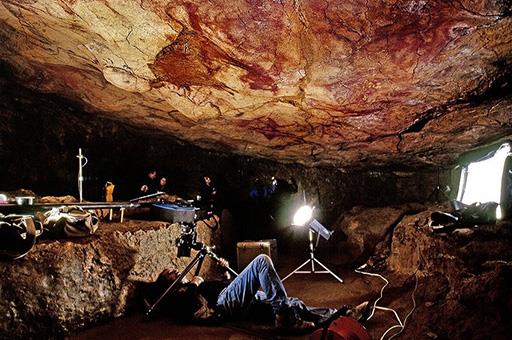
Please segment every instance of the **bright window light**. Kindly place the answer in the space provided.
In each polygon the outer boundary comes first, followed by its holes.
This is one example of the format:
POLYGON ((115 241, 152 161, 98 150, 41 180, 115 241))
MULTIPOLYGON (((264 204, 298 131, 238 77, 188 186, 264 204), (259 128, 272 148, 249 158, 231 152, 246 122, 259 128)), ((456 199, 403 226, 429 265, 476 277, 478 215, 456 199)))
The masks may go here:
POLYGON ((299 226, 303 226, 304 225, 311 220, 312 216, 313 208, 307 205, 304 205, 298 209, 293 218, 293 225, 299 226))
MULTIPOLYGON (((495 153, 493 157, 477 162, 470 163, 467 168, 467 174, 465 179, 461 175, 461 182, 459 187, 458 200, 466 204, 492 202, 501 203, 502 179, 505 161, 510 152, 510 144, 503 144, 495 153)), ((501 209, 498 205, 496 213, 497 218, 501 218, 501 209)))

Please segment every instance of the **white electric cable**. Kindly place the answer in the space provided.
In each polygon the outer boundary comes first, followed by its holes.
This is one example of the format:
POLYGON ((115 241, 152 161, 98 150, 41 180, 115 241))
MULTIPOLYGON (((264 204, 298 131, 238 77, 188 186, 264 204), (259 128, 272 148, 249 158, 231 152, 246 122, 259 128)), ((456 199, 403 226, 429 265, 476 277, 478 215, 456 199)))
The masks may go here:
POLYGON ((372 318, 374 314, 376 309, 386 311, 391 311, 395 316, 399 324, 391 327, 384 332, 380 339, 383 340, 388 333, 394 329, 399 328, 401 329, 397 332, 387 339, 389 340, 403 332, 407 320, 412 313, 415 309, 416 305, 414 295, 418 285, 418 279, 416 275, 415 276, 416 280, 415 287, 412 294, 413 306, 412 310, 405 316, 403 323, 398 315, 396 311, 392 309, 387 307, 377 306, 377 302, 383 298, 383 292, 385 288, 389 285, 389 281, 383 276, 379 274, 366 272, 361 270, 366 267, 366 264, 356 269, 355 272, 365 275, 376 277, 378 277, 385 281, 385 285, 381 289, 379 298, 375 300, 373 305, 372 312, 367 319, 368 320, 372 318))
POLYGON ((383 292, 389 283, 389 281, 385 278, 382 275, 373 273, 366 272, 359 270, 366 267, 366 264, 364 264, 354 271, 358 273, 365 275, 376 277, 378 277, 385 281, 385 285, 381 288, 379 298, 375 300, 375 301, 372 308, 372 312, 368 318, 368 320, 372 318, 375 312, 377 302, 383 298, 383 292))
POLYGON ((413 291, 411 296, 413 303, 413 307, 409 313, 408 313, 404 319, 403 324, 403 326, 400 331, 388 338, 388 340, 389 340, 402 333, 405 328, 406 323, 408 319, 412 314, 416 307, 416 303, 415 298, 414 296, 418 286, 418 278, 416 274, 415 275, 415 287, 413 291))

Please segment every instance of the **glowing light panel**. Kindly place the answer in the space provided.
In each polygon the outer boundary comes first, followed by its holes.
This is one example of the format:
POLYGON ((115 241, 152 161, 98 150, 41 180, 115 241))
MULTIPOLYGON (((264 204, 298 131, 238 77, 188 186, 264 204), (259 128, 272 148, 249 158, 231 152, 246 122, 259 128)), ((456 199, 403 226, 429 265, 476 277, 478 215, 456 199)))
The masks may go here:
POLYGON ((293 225, 299 226, 303 226, 304 225, 311 220, 312 216, 313 208, 307 205, 300 207, 295 214, 293 218, 293 225))
MULTIPOLYGON (((503 144, 496 152, 493 157, 482 161, 470 163, 467 168, 466 185, 463 189, 463 179, 461 175, 461 186, 459 186, 458 200, 466 204, 492 202, 501 203, 502 179, 505 161, 511 150, 509 144, 503 144)), ((499 205, 497 208, 497 218, 501 217, 501 209, 499 205)))

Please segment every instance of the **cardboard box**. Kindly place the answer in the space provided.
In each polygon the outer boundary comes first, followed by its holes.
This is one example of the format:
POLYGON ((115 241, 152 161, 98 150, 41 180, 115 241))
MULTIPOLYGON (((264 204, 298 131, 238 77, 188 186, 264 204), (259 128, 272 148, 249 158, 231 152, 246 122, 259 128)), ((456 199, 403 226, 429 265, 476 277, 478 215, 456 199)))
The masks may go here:
POLYGON ((237 243, 237 259, 238 271, 241 272, 254 258, 260 254, 264 254, 269 255, 276 266, 277 262, 277 243, 276 239, 265 239, 267 240, 251 241, 245 241, 237 243))

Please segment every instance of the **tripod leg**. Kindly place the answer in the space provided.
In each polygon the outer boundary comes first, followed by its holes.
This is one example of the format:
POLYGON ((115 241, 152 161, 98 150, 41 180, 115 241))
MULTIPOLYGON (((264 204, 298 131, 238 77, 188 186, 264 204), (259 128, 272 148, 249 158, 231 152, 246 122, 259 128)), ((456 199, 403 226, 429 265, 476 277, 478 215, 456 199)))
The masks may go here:
POLYGON ((194 276, 198 276, 200 272, 205 257, 204 256, 200 258, 198 262, 197 267, 196 267, 194 276))
MULTIPOLYGON (((210 248, 208 251, 208 256, 209 256, 217 262, 220 262, 221 260, 216 253, 214 253, 210 248)), ((226 269, 234 275, 235 275, 235 277, 239 275, 236 271, 231 268, 232 267, 227 266, 226 269)))
POLYGON ((205 253, 201 251, 200 250, 195 257, 182 272, 178 277, 155 302, 149 308, 146 312, 146 317, 149 317, 152 312, 154 309, 162 300, 166 295, 174 291, 178 285, 182 280, 190 271, 194 266, 197 262, 204 258, 205 254, 205 253))
POLYGON ((341 283, 343 283, 343 280, 340 278, 324 265, 318 260, 315 257, 314 261, 317 263, 323 268, 330 274, 335 278, 341 283))
POLYGON ((289 277, 298 271, 307 264, 311 261, 313 260, 309 259, 303 263, 281 280, 282 281, 286 280, 289 277))

